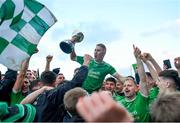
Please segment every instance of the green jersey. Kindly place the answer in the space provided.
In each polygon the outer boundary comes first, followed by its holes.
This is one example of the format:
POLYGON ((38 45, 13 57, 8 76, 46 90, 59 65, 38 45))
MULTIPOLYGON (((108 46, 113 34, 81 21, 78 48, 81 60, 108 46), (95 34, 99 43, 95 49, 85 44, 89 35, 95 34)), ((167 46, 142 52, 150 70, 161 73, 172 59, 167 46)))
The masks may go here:
POLYGON ((159 88, 158 87, 154 87, 150 89, 148 99, 149 97, 149 104, 150 104, 156 99, 159 92, 159 88))
POLYGON ((122 92, 122 95, 117 94, 117 92, 114 92, 113 94, 113 98, 116 102, 121 100, 125 98, 124 94, 122 92))
MULTIPOLYGON (((91 92, 96 91, 100 89, 104 80, 104 79, 107 74, 111 74, 112 75, 116 73, 116 70, 109 64, 103 61, 103 62, 100 63, 96 62, 94 59, 90 61, 88 68, 89 70, 88 75, 82 87, 88 91, 89 93, 93 93, 91 92)), ((84 57, 78 56, 76 57, 76 61, 82 65, 84 61, 83 58, 84 57)))
POLYGON ((118 102, 124 106, 133 116, 134 117, 136 122, 146 122, 150 121, 149 106, 148 97, 143 96, 139 91, 136 96, 133 100, 130 101, 125 98, 119 101, 118 102))
POLYGON ((20 103, 25 97, 26 96, 22 95, 22 91, 20 91, 16 93, 12 91, 11 94, 11 104, 9 105, 19 104, 20 104, 20 103))

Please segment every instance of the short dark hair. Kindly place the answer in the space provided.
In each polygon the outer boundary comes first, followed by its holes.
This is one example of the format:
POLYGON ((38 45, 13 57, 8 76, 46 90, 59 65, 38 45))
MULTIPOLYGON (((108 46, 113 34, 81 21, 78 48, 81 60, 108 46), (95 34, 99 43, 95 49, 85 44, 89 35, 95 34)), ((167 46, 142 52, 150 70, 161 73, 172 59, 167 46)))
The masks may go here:
POLYGON ((59 73, 58 75, 65 75, 63 73, 59 73))
POLYGON ((105 79, 105 83, 108 81, 114 82, 116 84, 117 81, 116 80, 114 77, 109 77, 105 79))
POLYGON ((95 46, 99 46, 102 47, 106 52, 106 46, 104 44, 100 43, 95 46))
POLYGON ((54 73, 59 74, 60 70, 60 68, 56 68, 52 70, 54 73))
POLYGON ((180 90, 180 79, 177 71, 175 70, 164 70, 159 73, 159 77, 169 78, 173 80, 174 80, 175 84, 178 90, 179 88, 180 90))
POLYGON ((180 92, 173 92, 175 93, 165 94, 160 94, 153 104, 152 104, 150 109, 151 117, 153 122, 175 122, 180 121, 180 110, 179 112, 180 106, 180 92))
POLYGON ((126 77, 129 78, 130 78, 135 81, 135 78, 133 76, 129 75, 129 76, 126 77))
POLYGON ((56 79, 56 74, 54 72, 50 71, 44 71, 41 75, 41 81, 46 85, 54 83, 56 79))
POLYGON ((35 79, 37 80, 33 80, 30 85, 30 90, 32 90, 32 88, 38 85, 38 82, 40 82, 40 79, 35 79))

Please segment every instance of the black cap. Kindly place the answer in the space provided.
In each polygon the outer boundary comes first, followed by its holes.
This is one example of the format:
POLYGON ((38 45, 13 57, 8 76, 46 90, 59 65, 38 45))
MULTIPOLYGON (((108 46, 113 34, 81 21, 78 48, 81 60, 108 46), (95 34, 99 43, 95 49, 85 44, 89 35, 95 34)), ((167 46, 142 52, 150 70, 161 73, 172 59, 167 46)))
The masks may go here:
POLYGON ((60 70, 60 68, 54 68, 52 71, 57 74, 59 74, 60 70))

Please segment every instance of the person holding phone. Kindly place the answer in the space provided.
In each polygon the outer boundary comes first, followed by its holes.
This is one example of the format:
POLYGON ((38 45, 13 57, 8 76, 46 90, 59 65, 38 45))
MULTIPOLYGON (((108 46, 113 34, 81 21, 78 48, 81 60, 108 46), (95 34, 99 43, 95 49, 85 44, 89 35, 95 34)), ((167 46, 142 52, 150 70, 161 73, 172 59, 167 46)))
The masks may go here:
POLYGON ((168 58, 167 60, 163 60, 163 68, 164 70, 168 70, 168 69, 172 68, 171 65, 170 60, 168 58))

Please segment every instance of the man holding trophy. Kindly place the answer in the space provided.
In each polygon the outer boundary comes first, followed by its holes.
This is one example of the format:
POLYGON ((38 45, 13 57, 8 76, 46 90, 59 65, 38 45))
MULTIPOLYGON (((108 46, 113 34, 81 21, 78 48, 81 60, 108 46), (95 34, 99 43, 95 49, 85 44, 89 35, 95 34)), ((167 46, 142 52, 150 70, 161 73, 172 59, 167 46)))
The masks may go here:
MULTIPOLYGON (((87 54, 86 54, 83 56, 77 56, 74 49, 75 43, 82 41, 82 40, 79 39, 83 39, 84 36, 82 32, 79 32, 72 36, 72 40, 66 44, 70 45, 72 46, 69 46, 71 50, 68 50, 71 52, 65 52, 66 47, 68 45, 64 46, 65 48, 63 50, 61 46, 60 46, 62 50, 66 53, 70 53, 70 56, 71 60, 75 61, 81 64, 82 65, 84 61, 84 59, 88 59, 90 60, 89 67, 88 65, 89 70, 88 75, 82 87, 88 91, 90 93, 92 93, 94 91, 98 91, 101 87, 103 82, 106 75, 110 74, 116 78, 116 79, 122 83, 123 80, 124 82, 124 77, 123 77, 116 71, 114 67, 113 67, 109 64, 103 61, 104 57, 106 53, 106 46, 103 44, 97 44, 95 49, 94 52, 94 58, 91 56, 87 54)), ((62 42, 59 44, 62 45, 62 42)))

